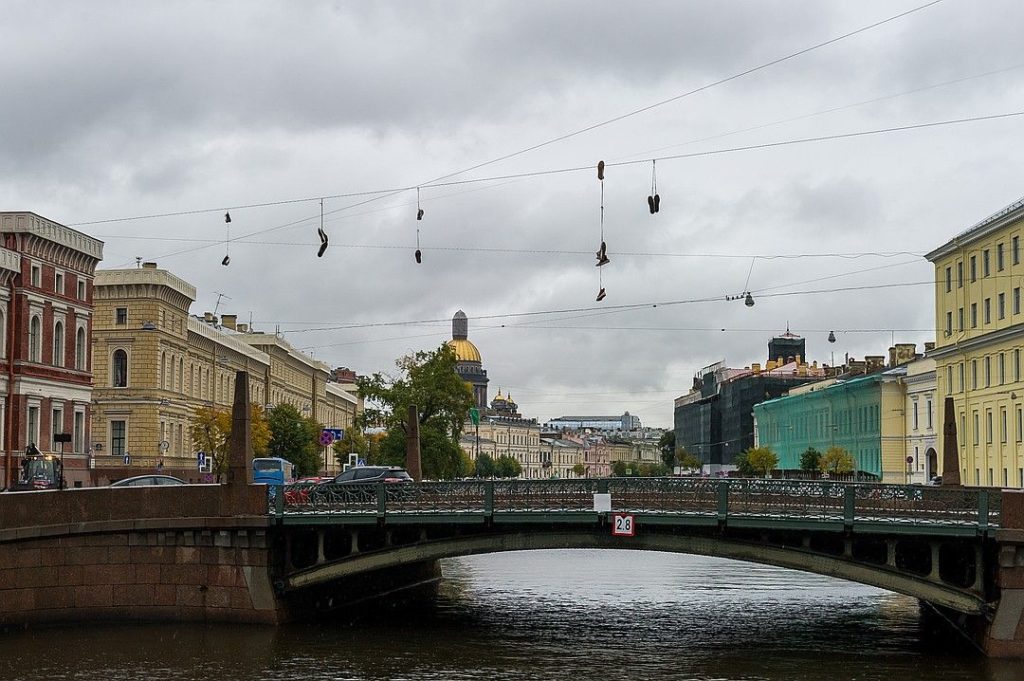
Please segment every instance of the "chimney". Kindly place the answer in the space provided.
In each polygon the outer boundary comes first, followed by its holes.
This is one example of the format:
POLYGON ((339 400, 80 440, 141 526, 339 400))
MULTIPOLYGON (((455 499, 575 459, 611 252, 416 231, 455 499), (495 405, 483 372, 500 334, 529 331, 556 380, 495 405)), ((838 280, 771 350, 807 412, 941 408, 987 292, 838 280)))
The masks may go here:
POLYGON ((145 269, 157 269, 157 263, 155 262, 143 262, 142 264, 142 268, 145 269))
POLYGON ((889 366, 893 367, 897 366, 898 362, 897 347, 890 347, 888 353, 889 351, 889 366))
POLYGON ((885 356, 865 356, 866 373, 872 373, 885 367, 885 356))
POLYGON ((760 374, 761 372, 761 367, 760 363, 756 362, 755 362, 751 364, 751 371, 756 375, 760 374))
POLYGON ((223 326, 231 330, 236 330, 237 315, 231 314, 223 314, 221 320, 223 326))
POLYGON ((203 318, 206 323, 213 323, 214 321, 214 317, 212 313, 210 312, 204 312, 204 314, 203 318))
POLYGON ((916 344, 912 343, 897 343, 895 346, 897 363, 901 365, 913 361, 916 357, 916 344))
POLYGON ((924 345, 924 349, 925 353, 932 352, 935 348, 935 342, 925 342, 924 345))
POLYGON ((248 333, 248 325, 246 324, 237 324, 236 326, 236 330, 240 333, 248 333))

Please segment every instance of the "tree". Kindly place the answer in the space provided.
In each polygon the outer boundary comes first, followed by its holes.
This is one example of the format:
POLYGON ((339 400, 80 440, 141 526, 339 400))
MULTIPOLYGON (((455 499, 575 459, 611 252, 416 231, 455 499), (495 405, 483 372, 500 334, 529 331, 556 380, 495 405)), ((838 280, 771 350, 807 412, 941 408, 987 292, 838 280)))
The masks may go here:
POLYGON ((357 453, 361 459, 368 459, 368 456, 370 448, 369 441, 358 427, 350 427, 345 429, 344 436, 339 440, 334 443, 333 448, 335 458, 338 463, 343 465, 348 463, 348 455, 351 453, 357 453))
POLYGON ((639 463, 639 477, 660 477, 669 474, 670 470, 664 463, 660 462, 655 463, 652 462, 648 463, 639 463))
POLYGON ((748 462, 756 474, 766 477, 777 467, 779 461, 777 456, 768 447, 758 447, 749 449, 746 453, 748 462))
MULTIPOLYGON (((218 481, 226 471, 229 464, 230 439, 232 428, 232 414, 229 410, 209 407, 200 407, 194 412, 189 428, 192 441, 197 451, 203 451, 211 460, 211 469, 218 481)), ((250 404, 250 442, 254 458, 266 456, 270 439, 270 430, 263 407, 258 404, 250 404)))
POLYGON ((695 470, 701 468, 702 464, 699 458, 682 448, 677 449, 675 453, 677 465, 684 469, 691 470, 695 470))
POLYGON ((519 477, 522 473, 522 468, 520 462, 515 458, 509 455, 500 455, 495 463, 495 476, 501 478, 512 478, 519 477))
POLYGON ((625 477, 631 473, 626 462, 622 461, 614 461, 611 465, 612 477, 625 477))
POLYGON ((446 344, 432 351, 420 351, 395 361, 401 375, 395 377, 379 373, 356 379, 359 392, 366 402, 364 411, 359 418, 359 426, 372 425, 384 427, 387 432, 380 443, 380 459, 390 464, 405 465, 405 441, 409 405, 417 405, 418 413, 423 476, 427 478, 444 479, 463 476, 468 472, 459 439, 467 413, 473 404, 472 389, 455 373, 456 361, 454 350, 446 344))
POLYGON ((269 416, 270 441, 267 449, 270 456, 283 458, 295 464, 297 476, 311 476, 321 470, 323 461, 320 452, 319 437, 323 427, 311 417, 303 417, 294 406, 283 402, 272 409, 269 416))
POLYGON ((749 452, 746 451, 738 453, 733 461, 740 475, 746 477, 752 477, 756 474, 756 470, 750 461, 748 456, 749 452))
POLYGON ((488 453, 481 453, 476 461, 475 470, 476 477, 487 478, 494 477, 495 473, 495 461, 488 453))
POLYGON ((820 471, 821 453, 812 447, 810 447, 802 453, 800 457, 800 470, 807 472, 820 471))
POLYGON ((581 463, 577 463, 572 467, 572 472, 578 477, 583 477, 586 472, 585 466, 581 463))
POLYGON ((833 445, 829 448, 820 460, 819 466, 821 471, 830 474, 848 474, 854 471, 854 460, 852 456, 848 451, 841 447, 833 445))
POLYGON ((662 460, 667 467, 671 469, 675 465, 676 459, 676 439, 674 430, 667 430, 661 434, 658 444, 660 450, 662 460))

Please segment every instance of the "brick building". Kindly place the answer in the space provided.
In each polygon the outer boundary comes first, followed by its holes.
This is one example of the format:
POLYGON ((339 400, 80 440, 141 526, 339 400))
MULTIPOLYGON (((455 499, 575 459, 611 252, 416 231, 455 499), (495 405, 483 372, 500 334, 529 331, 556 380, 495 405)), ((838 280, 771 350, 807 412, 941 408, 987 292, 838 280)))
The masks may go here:
POLYGON ((30 212, 0 212, 0 372, 0 420, 4 460, 2 486, 7 487, 15 478, 20 455, 31 442, 43 453, 60 451, 53 443, 54 433, 71 433, 73 442, 65 446, 65 476, 69 484, 82 484, 86 477, 89 448, 90 403, 92 395, 91 337, 92 333, 92 285, 95 269, 102 257, 103 242, 30 212))

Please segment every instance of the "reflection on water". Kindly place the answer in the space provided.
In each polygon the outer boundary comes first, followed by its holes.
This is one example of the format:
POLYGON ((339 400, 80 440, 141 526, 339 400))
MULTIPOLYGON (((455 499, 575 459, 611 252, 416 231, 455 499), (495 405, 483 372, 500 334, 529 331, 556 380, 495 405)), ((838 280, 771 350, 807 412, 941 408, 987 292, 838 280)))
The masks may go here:
POLYGON ((647 552, 567 550, 508 553, 444 561, 444 579, 436 599, 415 608, 382 608, 379 617, 272 628, 216 625, 105 625, 9 633, 0 638, 0 680, 68 678, 111 681, 126 679, 229 681, 256 679, 350 680, 375 679, 441 680, 616 679, 682 680, 695 679, 836 680, 951 679, 1007 681, 1024 678, 1024 662, 993 663, 976 656, 950 653, 925 646, 918 624, 918 603, 913 599, 813 575, 717 559, 647 552))

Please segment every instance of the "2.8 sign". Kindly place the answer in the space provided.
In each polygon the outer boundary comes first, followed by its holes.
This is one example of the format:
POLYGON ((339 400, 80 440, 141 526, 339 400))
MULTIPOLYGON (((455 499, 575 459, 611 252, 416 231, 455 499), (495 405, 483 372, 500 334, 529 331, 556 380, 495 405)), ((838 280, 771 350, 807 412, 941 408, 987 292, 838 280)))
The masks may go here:
POLYGON ((633 515, 625 514, 614 514, 612 520, 612 536, 627 536, 631 537, 635 535, 635 523, 633 515))

